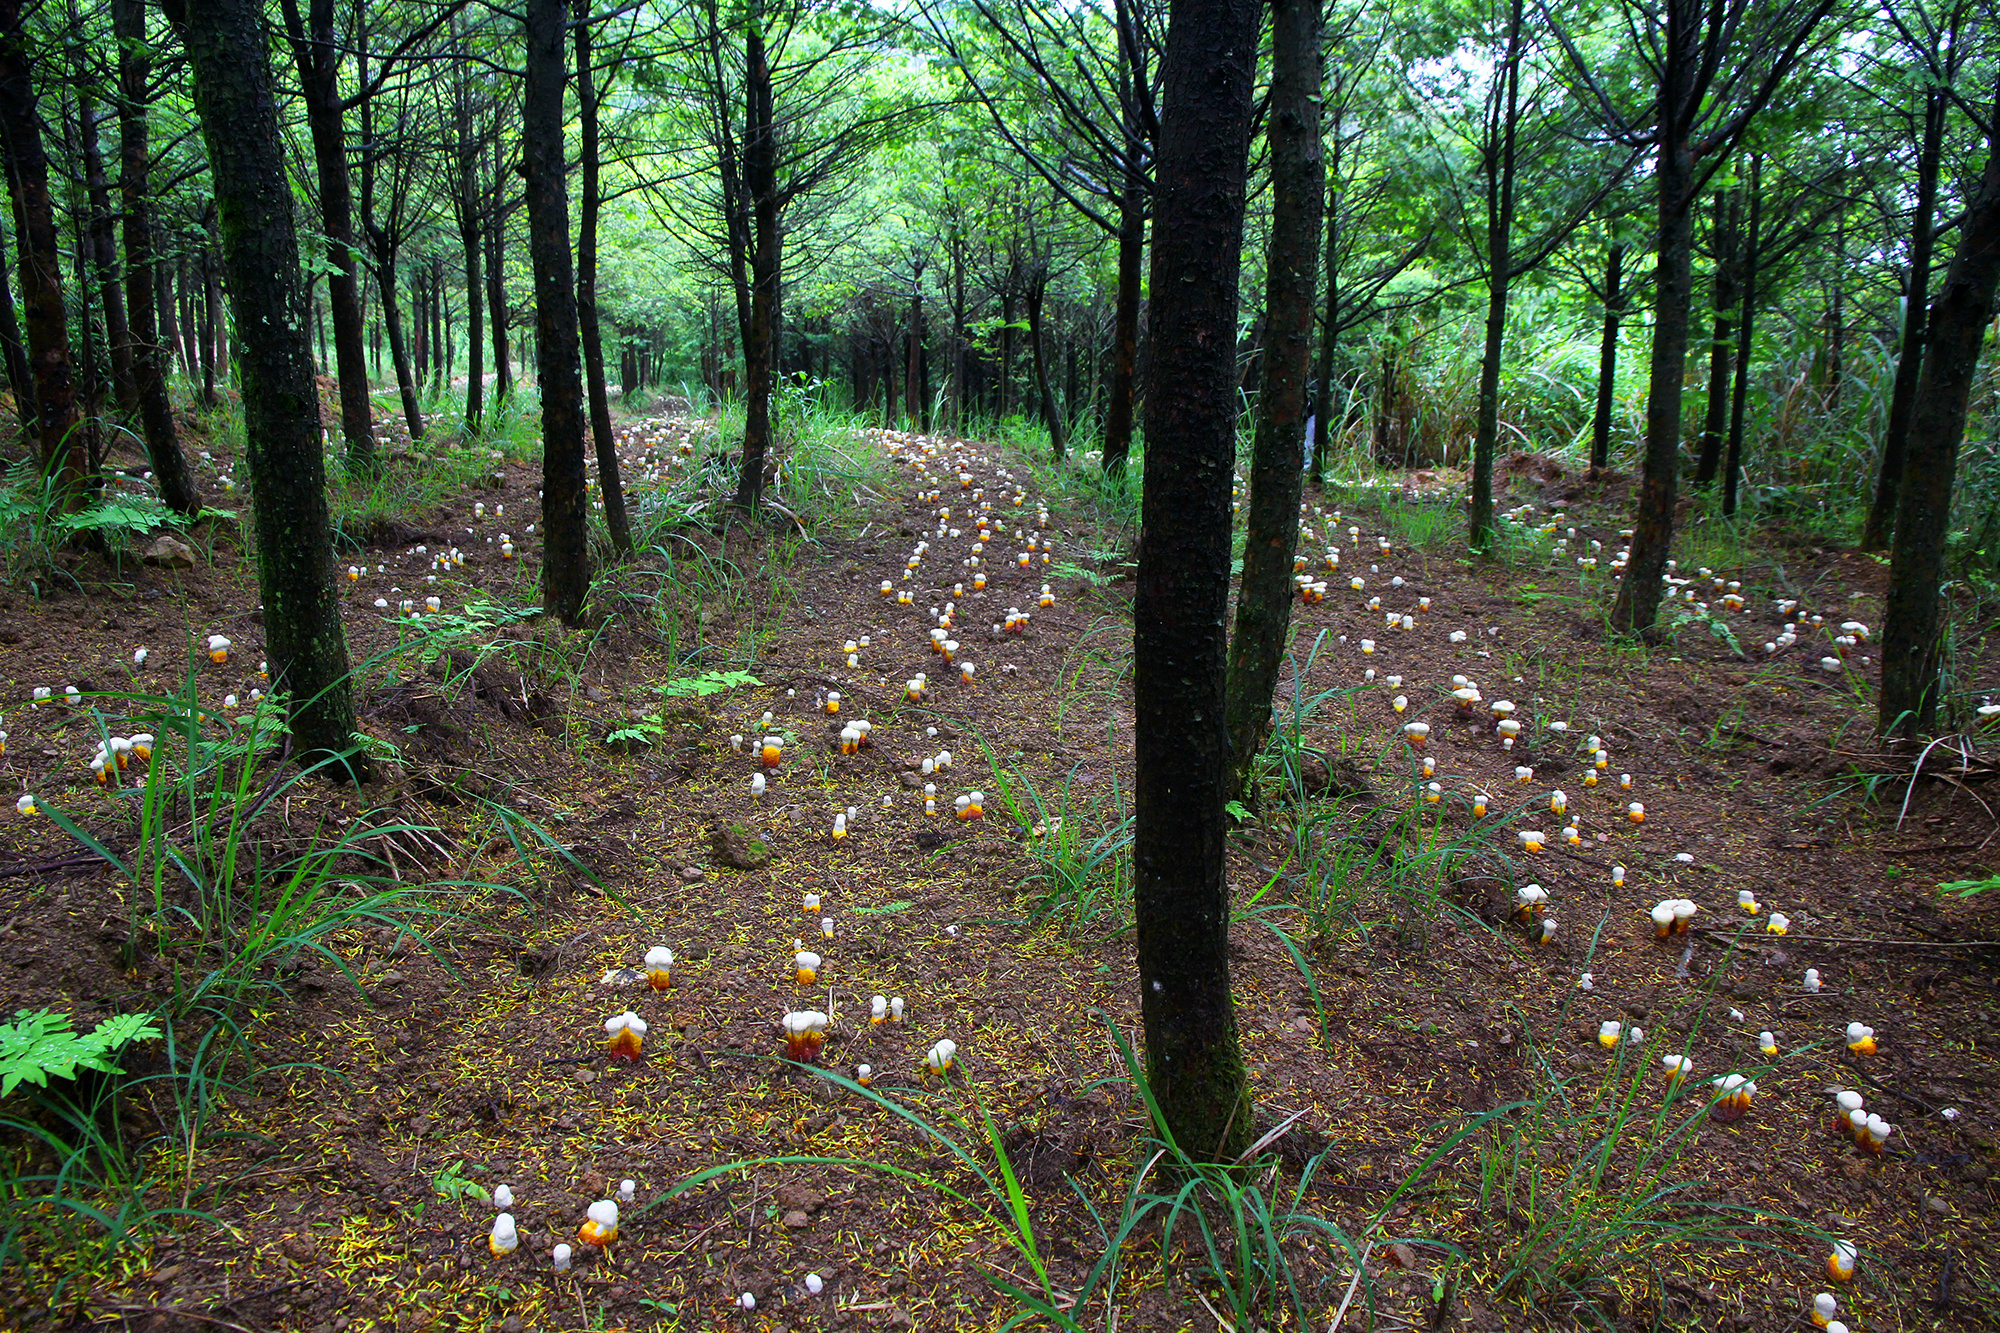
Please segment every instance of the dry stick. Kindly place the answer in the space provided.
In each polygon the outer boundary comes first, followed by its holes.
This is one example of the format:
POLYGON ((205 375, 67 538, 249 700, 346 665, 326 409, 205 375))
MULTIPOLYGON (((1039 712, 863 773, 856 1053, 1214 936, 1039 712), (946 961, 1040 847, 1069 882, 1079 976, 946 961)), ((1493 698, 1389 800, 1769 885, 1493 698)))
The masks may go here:
POLYGON ((1358 1289, 1359 1284, 1365 1272, 1365 1265, 1372 1251, 1373 1243, 1372 1237, 1364 1246, 1364 1251, 1357 1262, 1356 1271, 1328 1329, 1328 1333, 1336 1333, 1344 1319, 1345 1314, 1358 1289))

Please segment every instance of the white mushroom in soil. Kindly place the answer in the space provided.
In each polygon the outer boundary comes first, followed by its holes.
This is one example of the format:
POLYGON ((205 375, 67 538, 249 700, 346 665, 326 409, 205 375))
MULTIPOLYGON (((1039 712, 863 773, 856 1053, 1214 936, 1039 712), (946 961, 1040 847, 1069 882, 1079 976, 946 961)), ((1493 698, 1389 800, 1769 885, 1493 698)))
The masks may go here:
POLYGON ((490 1201, 495 1210, 507 1211, 512 1209, 515 1201, 513 1193, 507 1184, 501 1184, 494 1189, 490 1201))
POLYGON ((491 1253, 497 1257, 513 1253, 518 1246, 519 1239, 514 1220, 510 1213, 502 1212, 496 1216, 489 1238, 489 1248, 491 1253))
POLYGON ((552 1254, 553 1270, 558 1273, 568 1271, 571 1266, 573 1250, 569 1244, 563 1243, 555 1246, 552 1254))

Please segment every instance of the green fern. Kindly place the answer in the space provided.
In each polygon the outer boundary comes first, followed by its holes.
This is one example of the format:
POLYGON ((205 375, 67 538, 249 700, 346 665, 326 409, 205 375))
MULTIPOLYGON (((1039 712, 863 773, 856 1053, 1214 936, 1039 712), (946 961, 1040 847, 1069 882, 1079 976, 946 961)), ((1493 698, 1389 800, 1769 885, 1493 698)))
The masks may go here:
POLYGON ((34 1012, 18 1010, 15 1024, 0 1026, 0 1097, 11 1093, 22 1081, 46 1088, 49 1075, 73 1080, 78 1067, 108 1073, 122 1072, 110 1060, 111 1053, 131 1042, 156 1038, 162 1033, 147 1014, 123 1014, 101 1021, 92 1032, 80 1034, 73 1031, 71 1016, 44 1010, 34 1012))

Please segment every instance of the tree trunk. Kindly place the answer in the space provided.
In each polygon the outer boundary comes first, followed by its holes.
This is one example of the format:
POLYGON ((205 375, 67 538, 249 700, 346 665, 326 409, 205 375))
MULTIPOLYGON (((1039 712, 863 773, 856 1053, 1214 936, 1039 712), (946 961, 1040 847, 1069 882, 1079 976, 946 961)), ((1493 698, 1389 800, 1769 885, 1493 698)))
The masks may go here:
POLYGON ((1879 551, 1889 546, 1898 505, 1898 492, 1923 355, 1930 272, 1935 241, 1936 199, 1947 105, 1945 89, 1934 87, 1927 93, 1923 137, 1918 156, 1917 193, 1911 228, 1910 259, 1900 351, 1884 435, 1877 484, 1859 543, 1862 550, 1879 551))
POLYGON ((35 432, 37 419, 33 383, 17 317, 7 257, 7 228, 0 224, 0 349, 4 349, 5 368, 9 387, 14 395, 16 413, 25 439, 31 438, 35 432))
POLYGON ((1340 314, 1339 255, 1341 125, 1344 100, 1336 99, 1332 121, 1331 147, 1327 155, 1324 264, 1326 285, 1311 413, 1314 425, 1310 469, 1315 484, 1324 483, 1330 442, 1332 438, 1333 385, 1340 314))
POLYGON ((1719 470, 1730 401, 1731 366, 1736 342, 1732 328, 1733 316, 1742 299, 1739 280, 1740 264, 1737 252, 1737 229, 1741 193, 1732 189, 1726 198, 1719 195, 1713 203, 1715 264, 1712 311, 1713 322, 1704 426, 1700 439, 1695 479, 1696 487, 1711 486, 1719 470))
POLYGON ((761 30, 753 16, 746 38, 745 81, 746 110, 743 143, 743 186, 751 212, 749 244, 749 316, 744 335, 745 425, 742 465, 735 500, 737 508, 753 513, 761 503, 771 438, 770 405, 779 310, 782 238, 775 176, 777 147, 772 84, 761 30))
POLYGON ((1103 469, 1109 473, 1122 473, 1129 457, 1135 410, 1140 311, 1145 237, 1145 202, 1142 182, 1135 173, 1129 173, 1120 197, 1112 371, 1103 448, 1103 469))
POLYGON ((499 163, 501 150, 497 140, 494 145, 495 171, 494 208, 487 220, 488 248, 486 271, 488 309, 495 376, 493 403, 496 412, 508 397, 513 385, 513 372, 509 357, 508 340, 509 309, 506 295, 505 278, 506 211, 503 205, 504 173, 499 163))
POLYGON ((1988 136, 1988 157, 1977 191, 1962 217, 1957 247, 1931 312, 1928 342, 1906 446, 1893 541, 1883 640, 1879 725, 1882 733, 1920 736, 1932 732, 1940 699, 1945 633, 1941 593, 1952 492, 1975 371, 2000 280, 2000 129, 1988 136))
POLYGON ((544 608, 571 626, 580 623, 591 577, 587 532, 584 412, 565 176, 563 120, 566 0, 527 0, 525 22, 527 75, 521 130, 529 227, 529 246, 534 276, 544 451, 543 477, 544 561, 542 576, 544 608))
POLYGON ((1180 1150, 1199 1160, 1229 1160, 1246 1146, 1254 1130, 1230 989, 1228 946, 1230 906, 1224 866, 1228 734, 1224 723, 1226 622, 1230 568, 1230 499, 1237 405, 1233 360, 1253 78, 1256 66, 1259 5, 1253 0, 1173 0, 1165 59, 1151 282, 1151 388, 1146 396, 1142 542, 1134 606, 1136 952, 1150 1085, 1180 1150))
POLYGON ((319 186, 321 230, 326 244, 328 304, 333 324, 335 372, 340 394, 342 441, 349 467, 364 474, 376 466, 362 306, 358 278, 360 260, 354 244, 352 189, 338 76, 344 42, 335 27, 336 0, 308 0, 308 11, 302 20, 296 0, 282 0, 285 28, 298 76, 319 186))
POLYGON ((930 428, 928 399, 922 388, 922 347, 924 328, 921 285, 924 265, 920 259, 914 268, 909 319, 909 355, 906 370, 906 397, 911 405, 911 414, 919 431, 927 433, 930 428))
POLYGON ((1312 353, 1321 217, 1325 187, 1323 151, 1320 135, 1321 0, 1272 0, 1273 66, 1267 118, 1273 197, 1264 304, 1267 315, 1263 381, 1258 397, 1242 575, 1228 665, 1226 718, 1231 747, 1228 792, 1241 798, 1257 752, 1270 732, 1273 694, 1288 643, 1303 474, 1307 382, 1312 353))
POLYGON ((1519 72, 1522 43, 1522 0, 1514 0, 1509 9, 1507 47, 1503 63, 1497 71, 1492 110, 1486 133, 1487 276, 1488 294, 1484 347, 1481 360, 1478 411, 1472 458, 1469 545, 1474 554, 1490 555, 1495 541, 1493 471, 1498 435, 1498 397, 1512 261, 1511 232, 1515 209, 1514 199, 1519 72))
POLYGON ((1735 380, 1729 430, 1723 469, 1723 498, 1721 512, 1724 517, 1734 517, 1737 507, 1744 439, 1747 389, 1751 362, 1761 213, 1761 156, 1753 156, 1749 186, 1750 203, 1747 236, 1741 257, 1742 279, 1742 304, 1738 342, 1735 352, 1735 380))
POLYGON ((138 413, 130 330, 118 270, 115 219, 98 130, 95 100, 83 91, 89 85, 79 77, 78 121, 83 148, 86 190, 89 209, 88 246, 91 273, 103 313, 105 338, 113 401, 126 421, 136 420, 138 413))
MULTIPOLYGON (((479 198, 481 148, 475 135, 469 86, 461 86, 455 95, 457 174, 454 204, 463 256, 467 307, 468 375, 463 425, 468 438, 481 437, 484 405, 483 362, 484 338, 481 212, 479 198)), ((461 73, 462 80, 471 76, 461 73)))
POLYGON ((1614 240, 1607 248, 1605 283, 1605 309, 1601 336, 1598 381, 1592 429, 1590 465, 1593 472, 1600 472, 1607 467, 1618 348, 1622 270, 1626 246, 1614 240))
POLYGON ((1046 365, 1043 313, 1047 276, 1039 276, 1029 283, 1026 295, 1033 368, 1036 379, 1041 416, 1049 433, 1053 457, 1061 461, 1066 455, 1067 438, 1062 420, 1056 409, 1046 365))
POLYGON ((581 117, 582 192, 576 260, 577 268, 576 306, 585 373, 589 415, 598 466, 600 491, 613 551, 620 557, 630 554, 632 543, 608 403, 596 289, 598 216, 601 205, 598 108, 600 99, 593 78, 588 0, 575 0, 575 37, 577 94, 581 117))
POLYGON ((20 0, 0 0, 0 136, 14 212, 28 358, 37 415, 37 443, 42 467, 64 494, 66 507, 73 507, 83 499, 87 463, 69 347, 67 316, 61 280, 61 258, 31 68, 27 55, 20 0))
POLYGON ((239 328, 258 331, 241 345, 241 388, 247 456, 252 482, 265 644, 274 691, 286 692, 293 738, 303 763, 344 755, 348 772, 365 777, 367 761, 353 751, 354 718, 345 641, 335 589, 319 415, 306 323, 308 317, 283 147, 280 139, 262 0, 165 0, 169 16, 182 27, 220 220, 222 248, 239 328))
POLYGON ((391 233, 375 225, 372 218, 366 220, 372 249, 382 312, 382 321, 385 328, 407 428, 413 445, 424 438, 425 428, 399 301, 397 261, 398 247, 391 233))
POLYGON ((132 345, 132 365, 138 414, 156 487, 164 504, 190 519, 199 512, 200 503, 178 438, 167 387, 167 353, 159 338, 149 179, 150 162, 148 108, 151 67, 144 0, 112 0, 112 21, 119 59, 120 179, 124 229, 126 300, 132 345))
POLYGON ((1662 594, 1662 576, 1670 553, 1680 465, 1682 397, 1692 290, 1692 215, 1696 200, 1695 158, 1682 111, 1695 78, 1699 28, 1686 30, 1687 6, 1666 5, 1665 64, 1660 78, 1658 126, 1659 149, 1655 177, 1658 216, 1655 323, 1650 357, 1645 448, 1636 502, 1635 532, 1610 619, 1614 630, 1636 634, 1653 626, 1662 594))
POLYGON ((201 283, 197 307, 198 323, 196 333, 201 379, 203 406, 214 408, 219 401, 216 391, 218 346, 216 335, 220 320, 218 306, 221 289, 214 273, 220 263, 219 219, 212 207, 207 217, 208 243, 202 250, 196 272, 201 283))

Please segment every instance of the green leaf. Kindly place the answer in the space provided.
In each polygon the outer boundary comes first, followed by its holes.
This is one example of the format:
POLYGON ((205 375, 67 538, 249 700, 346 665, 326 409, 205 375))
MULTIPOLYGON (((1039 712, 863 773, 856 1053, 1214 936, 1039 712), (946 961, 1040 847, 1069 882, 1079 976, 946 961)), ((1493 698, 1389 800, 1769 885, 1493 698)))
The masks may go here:
POLYGON ((154 1038, 162 1035, 148 1014, 118 1015, 100 1022, 90 1034, 74 1033, 70 1015, 44 1011, 18 1010, 15 1024, 0 1026, 0 1097, 12 1092, 22 1081, 46 1088, 49 1075, 73 1079, 78 1068, 108 1073, 123 1072, 109 1060, 111 1053, 130 1042, 154 1038))
POLYGON ((664 697, 701 697, 742 687, 762 685, 761 681, 745 670, 712 671, 701 676, 677 678, 656 687, 664 697))

